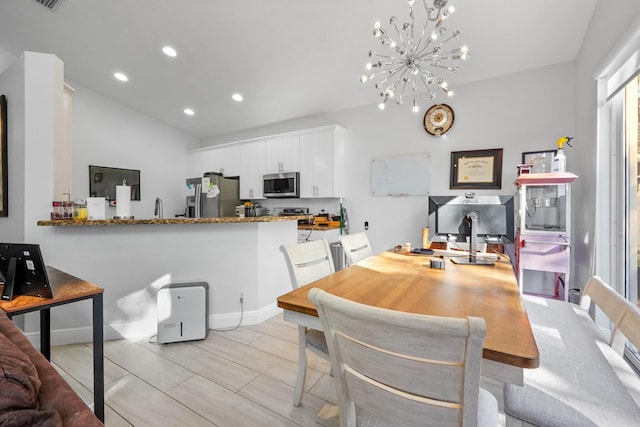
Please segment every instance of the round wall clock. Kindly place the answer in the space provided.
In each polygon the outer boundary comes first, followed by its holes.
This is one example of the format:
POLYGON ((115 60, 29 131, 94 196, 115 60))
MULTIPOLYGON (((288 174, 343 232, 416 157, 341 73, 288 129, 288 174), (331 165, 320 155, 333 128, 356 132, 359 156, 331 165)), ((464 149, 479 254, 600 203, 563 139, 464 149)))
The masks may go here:
POLYGON ((451 107, 445 104, 437 104, 430 107, 424 115, 424 128, 430 135, 438 136, 446 134, 452 127, 454 120, 454 113, 451 107))

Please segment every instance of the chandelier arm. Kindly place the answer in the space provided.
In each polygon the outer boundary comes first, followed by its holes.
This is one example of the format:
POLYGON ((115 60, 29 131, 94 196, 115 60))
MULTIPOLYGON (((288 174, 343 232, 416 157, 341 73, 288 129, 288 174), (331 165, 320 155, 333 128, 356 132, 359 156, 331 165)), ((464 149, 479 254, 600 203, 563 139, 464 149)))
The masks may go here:
MULTIPOLYGON (((388 76, 381 80, 379 83, 381 85, 385 84, 388 81, 394 77, 397 73, 401 71, 403 67, 400 65, 390 70, 383 71, 384 74, 388 74, 388 76)), ((406 73, 406 68, 405 71, 406 73)))
POLYGON ((388 77, 384 80, 385 82, 388 81, 393 78, 401 71, 403 71, 403 75, 402 73, 401 77, 408 72, 408 69, 404 68, 406 69, 402 70, 403 67, 399 67, 401 66, 394 68, 393 72, 390 72, 388 77))
POLYGON ((420 78, 424 84, 427 89, 431 92, 430 86, 434 83, 433 82, 431 83, 428 82, 424 72, 421 69, 420 72, 418 74, 420 78))
POLYGON ((413 2, 410 1, 409 4, 410 27, 410 38, 409 36, 410 46, 414 45, 413 44, 414 36, 414 19, 413 6, 413 2))
MULTIPOLYGON (((426 31, 428 27, 430 21, 428 20, 427 20, 422 30, 420 38, 418 41, 417 45, 416 43, 416 48, 417 50, 421 49, 420 46, 422 45, 426 31)), ((429 37, 426 42, 425 48, 429 46, 430 42, 431 39, 429 37)))
POLYGON ((404 93, 406 89, 407 84, 409 80, 407 79, 403 79, 403 86, 400 95, 399 100, 401 104, 403 100, 404 93))
POLYGON ((405 44, 405 42, 402 36, 402 34, 398 26, 396 21, 394 21, 392 25, 393 25, 399 38, 400 44, 404 46, 405 44))

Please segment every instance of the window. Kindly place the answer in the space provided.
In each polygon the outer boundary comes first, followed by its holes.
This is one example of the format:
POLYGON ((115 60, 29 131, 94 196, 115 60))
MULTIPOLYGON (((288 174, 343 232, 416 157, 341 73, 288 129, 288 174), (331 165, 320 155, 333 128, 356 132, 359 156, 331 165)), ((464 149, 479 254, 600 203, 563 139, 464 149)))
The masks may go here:
MULTIPOLYGON (((640 207, 640 168, 638 164, 640 157, 640 141, 639 137, 640 117, 640 95, 639 91, 640 85, 640 77, 636 77, 625 86, 624 105, 624 136, 625 170, 623 206, 624 212, 624 259, 625 267, 624 288, 625 296, 633 303, 638 305, 639 286, 640 250, 640 207)), ((632 345, 628 343, 627 357, 640 369, 640 351, 632 345)))
MULTIPOLYGON (((636 24, 635 28, 629 30, 611 51, 606 63, 596 72, 598 83, 598 143, 597 148, 598 180, 598 190, 596 194, 596 239, 594 265, 594 272, 604 278, 619 292, 634 304, 639 305, 640 247, 640 142, 639 138, 640 110, 639 106, 640 66, 640 25, 636 24)), ((640 370, 640 352, 629 343, 624 353, 628 360, 640 370)))

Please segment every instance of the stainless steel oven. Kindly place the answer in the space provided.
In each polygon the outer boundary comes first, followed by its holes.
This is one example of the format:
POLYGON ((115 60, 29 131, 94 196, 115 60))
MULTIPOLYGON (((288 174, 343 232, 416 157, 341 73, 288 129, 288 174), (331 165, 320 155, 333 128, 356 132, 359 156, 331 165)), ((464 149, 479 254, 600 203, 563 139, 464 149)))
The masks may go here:
POLYGON ((288 173, 267 174, 263 176, 263 196, 269 198, 294 198, 299 197, 300 193, 299 182, 299 172, 286 172, 288 173))

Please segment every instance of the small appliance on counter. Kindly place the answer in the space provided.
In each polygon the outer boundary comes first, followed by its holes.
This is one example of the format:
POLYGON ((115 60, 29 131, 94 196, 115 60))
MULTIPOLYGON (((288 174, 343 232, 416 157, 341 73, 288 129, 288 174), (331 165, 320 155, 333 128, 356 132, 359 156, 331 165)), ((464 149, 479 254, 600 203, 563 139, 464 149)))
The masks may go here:
POLYGON ((186 198, 186 213, 188 218, 206 218, 229 217, 236 215, 236 206, 240 205, 239 192, 239 180, 236 178, 225 178, 220 173, 206 172, 203 177, 186 179, 186 184, 190 193, 186 198))
MULTIPOLYGON (((309 208, 302 208, 298 207, 298 208, 277 207, 273 209, 273 215, 280 216, 288 216, 309 215, 309 208)), ((301 220, 298 220, 298 225, 306 225, 310 223, 310 220, 305 219, 301 220)))
POLYGON ((243 204, 236 206, 235 210, 236 216, 241 218, 248 217, 256 217, 269 216, 269 208, 263 207, 258 204, 248 201, 243 204))

